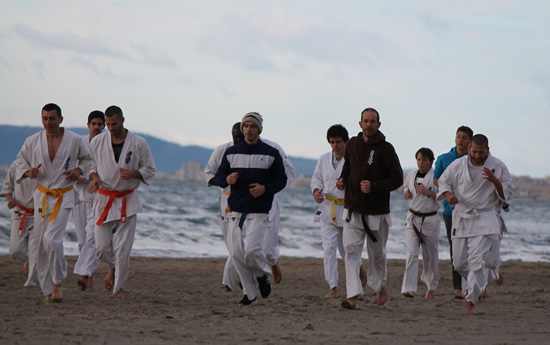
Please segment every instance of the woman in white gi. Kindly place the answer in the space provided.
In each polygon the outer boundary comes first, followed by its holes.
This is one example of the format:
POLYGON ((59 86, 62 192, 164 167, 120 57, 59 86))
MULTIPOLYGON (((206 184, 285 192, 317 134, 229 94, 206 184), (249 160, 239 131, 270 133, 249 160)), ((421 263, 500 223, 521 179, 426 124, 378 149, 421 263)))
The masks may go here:
POLYGON ((409 201, 410 208, 405 220, 405 232, 407 251, 407 257, 401 292, 405 297, 412 298, 416 292, 417 284, 419 251, 422 247, 423 268, 421 279, 427 286, 427 291, 424 298, 430 300, 434 298, 434 292, 438 285, 439 274, 438 247, 438 238, 440 226, 440 219, 437 213, 440 203, 436 201, 437 189, 433 181, 433 171, 432 166, 434 159, 434 153, 428 148, 420 148, 415 155, 418 168, 408 174, 404 184, 404 198, 409 201))

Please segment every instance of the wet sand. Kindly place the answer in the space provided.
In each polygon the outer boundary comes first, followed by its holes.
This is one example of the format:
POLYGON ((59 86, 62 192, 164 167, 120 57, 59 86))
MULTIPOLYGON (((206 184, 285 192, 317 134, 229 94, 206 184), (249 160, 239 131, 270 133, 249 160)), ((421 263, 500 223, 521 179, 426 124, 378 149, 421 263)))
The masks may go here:
MULTIPOLYGON (((498 287, 490 281, 487 298, 475 305, 479 315, 465 315, 464 303, 453 298, 449 260, 440 261, 441 280, 433 301, 424 300, 425 286, 419 285, 415 299, 403 298, 400 293, 404 260, 388 261, 388 278, 389 302, 384 306, 377 306, 375 294, 367 287, 357 311, 342 309, 341 302, 345 295, 344 266, 340 261, 339 298, 328 300, 319 299, 329 291, 324 279, 322 259, 281 257, 280 262, 283 272, 283 282, 273 287, 272 295, 252 306, 240 306, 241 291, 226 292, 222 289, 221 278, 225 258, 203 258, 177 259, 132 257, 129 278, 125 287, 125 298, 121 300, 112 299, 102 283, 108 269, 103 263, 95 274, 95 288, 81 291, 76 284, 78 277, 70 273, 63 285, 64 300, 60 303, 46 303, 38 287, 22 288, 25 280, 21 272, 22 264, 6 256, 0 256, 0 344, 344 344, 485 344, 550 344, 550 263, 532 262, 504 262, 502 268, 505 278, 504 286, 498 287)), ((73 270, 76 257, 67 257, 69 272, 73 270)))

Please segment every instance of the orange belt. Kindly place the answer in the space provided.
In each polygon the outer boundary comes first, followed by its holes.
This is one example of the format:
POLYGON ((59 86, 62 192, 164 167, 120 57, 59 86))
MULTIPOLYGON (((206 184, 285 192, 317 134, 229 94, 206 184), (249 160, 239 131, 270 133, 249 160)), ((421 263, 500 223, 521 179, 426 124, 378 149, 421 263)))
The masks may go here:
POLYGON ((22 217, 19 227, 19 236, 22 236, 22 232, 27 215, 28 216, 34 216, 34 209, 28 208, 18 205, 15 206, 21 210, 22 211, 15 210, 14 212, 17 214, 21 215, 22 217))
POLYGON ((127 203, 126 195, 131 193, 135 190, 117 191, 105 190, 99 187, 98 193, 103 195, 110 196, 104 210, 96 224, 96 225, 100 226, 107 216, 115 198, 123 198, 122 206, 121 211, 121 223, 126 223, 126 201, 127 203))
MULTIPOLYGON (((225 209, 225 213, 230 213, 230 208, 228 205, 225 209)), ((229 191, 225 194, 229 197, 231 193, 230 191, 229 191)))
POLYGON ((52 213, 48 219, 48 223, 55 219, 61 207, 63 200, 63 194, 73 189, 73 185, 62 189, 49 189, 38 184, 36 186, 37 189, 45 194, 42 201, 42 216, 45 217, 46 209, 46 205, 47 195, 51 195, 53 197, 57 198, 54 208, 52 213))

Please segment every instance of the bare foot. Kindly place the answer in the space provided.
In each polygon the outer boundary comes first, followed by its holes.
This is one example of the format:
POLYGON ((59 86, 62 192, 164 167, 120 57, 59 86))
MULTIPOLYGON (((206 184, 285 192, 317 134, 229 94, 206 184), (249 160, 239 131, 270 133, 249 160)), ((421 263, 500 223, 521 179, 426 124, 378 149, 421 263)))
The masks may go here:
POLYGON ((485 288, 481 293, 479 299, 480 301, 482 298, 486 298, 488 296, 487 292, 487 288, 485 288))
POLYGON ((53 286, 53 290, 51 296, 51 300, 54 302, 61 302, 63 298, 61 286, 61 284, 54 284, 53 286))
POLYGON ((495 281, 497 286, 499 286, 503 285, 504 281, 504 278, 502 272, 499 272, 499 278, 495 281))
POLYGON ((118 299, 122 299, 124 298, 123 293, 123 289, 121 289, 117 292, 112 294, 111 297, 112 298, 118 299))
POLYGON ((273 284, 276 285, 280 283, 282 279, 282 272, 278 263, 274 265, 270 265, 271 270, 272 272, 273 284))
POLYGON ((52 294, 50 294, 45 297, 45 302, 51 302, 52 300, 52 294))
POLYGON ((336 298, 337 296, 337 288, 335 287, 336 288, 332 288, 326 295, 321 298, 323 299, 327 299, 336 298))
POLYGON ((412 298, 414 297, 414 293, 412 291, 408 291, 404 293, 403 292, 403 296, 407 298, 412 298))
POLYGON ((434 291, 427 291, 426 296, 425 294, 425 298, 426 300, 430 300, 434 299, 435 295, 434 291))
POLYGON ((363 264, 361 264, 359 275, 361 281, 362 287, 365 287, 367 283, 367 270, 363 264))
POLYGON ((77 284, 82 291, 85 291, 87 287, 87 283, 88 277, 86 276, 81 276, 79 280, 78 279, 77 284))
POLYGON ((471 302, 467 302, 466 305, 466 314, 473 315, 477 315, 474 304, 471 302))
POLYGON ((388 298, 387 290, 386 289, 384 285, 379 292, 377 294, 377 304, 379 305, 383 305, 387 302, 388 298))
POLYGON ((114 269, 110 269, 104 281, 104 285, 107 290, 111 290, 113 288, 114 284, 115 269, 113 268, 114 269))
POLYGON ((23 273, 25 277, 29 277, 28 276, 29 271, 28 262, 25 262, 23 267, 22 272, 23 273))
POLYGON ((457 299, 464 300, 464 296, 462 292, 462 291, 457 289, 456 291, 455 289, 454 298, 457 299))
POLYGON ((356 310, 360 309, 359 308, 357 304, 357 296, 355 297, 349 298, 342 301, 342 307, 346 309, 356 310))
POLYGON ((87 287, 89 288, 93 288, 93 277, 94 276, 90 275, 87 280, 87 287))

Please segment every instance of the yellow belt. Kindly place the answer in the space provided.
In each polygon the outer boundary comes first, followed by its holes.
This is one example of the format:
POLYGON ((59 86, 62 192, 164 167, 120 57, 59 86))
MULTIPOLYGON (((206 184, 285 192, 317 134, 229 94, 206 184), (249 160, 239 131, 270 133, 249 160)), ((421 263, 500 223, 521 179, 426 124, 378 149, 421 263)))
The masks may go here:
POLYGON ((46 203, 47 195, 51 195, 52 197, 57 198, 54 208, 52 213, 48 219, 48 223, 55 219, 61 207, 63 200, 63 193, 67 192, 73 189, 73 186, 70 186, 63 189, 49 189, 44 187, 39 184, 36 184, 37 189, 45 194, 42 201, 42 217, 45 217, 46 209, 46 203))
POLYGON ((337 205, 344 205, 344 199, 337 198, 333 196, 327 194, 325 197, 325 199, 331 201, 330 209, 331 211, 331 215, 332 221, 335 226, 338 226, 338 223, 336 217, 335 218, 334 206, 335 202, 337 205))
MULTIPOLYGON (((230 213, 230 208, 228 205, 225 209, 225 213, 230 213)), ((229 191, 225 194, 229 197, 231 193, 230 191, 229 191)))

